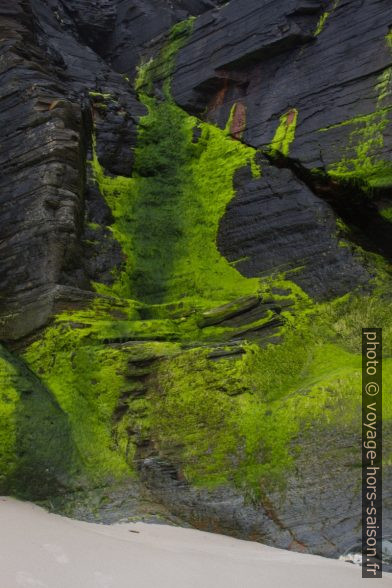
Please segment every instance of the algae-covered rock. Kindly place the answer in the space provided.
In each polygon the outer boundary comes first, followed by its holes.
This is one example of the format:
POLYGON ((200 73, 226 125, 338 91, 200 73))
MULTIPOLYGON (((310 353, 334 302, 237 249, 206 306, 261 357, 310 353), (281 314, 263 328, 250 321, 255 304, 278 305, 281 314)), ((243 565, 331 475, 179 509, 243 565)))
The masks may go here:
POLYGON ((245 312, 252 309, 260 303, 259 297, 245 297, 234 301, 226 304, 226 305, 203 312, 201 321, 200 322, 200 326, 206 326, 218 324, 224 321, 224 320, 232 318, 245 312))
POLYGON ((1 432, 0 455, 0 493, 14 494, 31 499, 45 498, 50 495, 60 493, 71 486, 72 477, 76 475, 77 457, 72 439, 70 423, 66 414, 62 411, 49 392, 40 381, 19 358, 12 355, 0 347, 0 371, 1 391, 0 410, 1 432))
MULTIPOLYGON (((392 58, 388 0, 294 0, 274 1, 246 0, 100 1, 72 0, 3 0, 0 10, 2 43, 0 119, 6 132, 1 143, 0 212, 0 341, 0 491, 45 501, 53 509, 84 518, 108 522, 136 516, 159 517, 289 548, 336 556, 357 541, 360 526, 361 326, 383 326, 385 384, 392 385, 390 157, 391 76, 392 58)), ((391 520, 391 401, 384 395, 385 529, 391 520)))

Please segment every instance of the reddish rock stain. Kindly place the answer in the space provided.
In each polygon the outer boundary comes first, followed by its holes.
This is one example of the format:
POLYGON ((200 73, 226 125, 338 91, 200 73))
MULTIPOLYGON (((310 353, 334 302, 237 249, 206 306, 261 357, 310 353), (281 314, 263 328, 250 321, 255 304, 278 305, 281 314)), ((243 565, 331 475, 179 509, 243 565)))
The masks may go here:
POLYGON ((231 123, 230 128, 230 134, 236 139, 240 139, 246 127, 246 106, 242 102, 238 102, 235 106, 231 123))

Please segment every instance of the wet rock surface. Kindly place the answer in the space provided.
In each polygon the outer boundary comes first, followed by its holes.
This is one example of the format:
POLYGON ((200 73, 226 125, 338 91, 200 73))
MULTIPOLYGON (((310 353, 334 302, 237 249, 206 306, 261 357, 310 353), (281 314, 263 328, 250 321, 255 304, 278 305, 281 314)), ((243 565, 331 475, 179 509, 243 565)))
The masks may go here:
MULTIPOLYGON (((96 293, 94 283, 111 287, 127 259, 113 229, 116 216, 98 188, 91 162, 95 153, 107 178, 131 178, 141 121, 148 109, 137 97, 133 84, 137 68, 164 46, 171 26, 193 16, 193 31, 176 56, 171 86, 174 101, 190 114, 229 130, 233 139, 258 150, 259 178, 244 166, 234 176, 235 194, 219 223, 217 245, 221 254, 247 279, 285 273, 315 301, 327 301, 358 288, 366 292, 376 270, 359 255, 357 243, 390 259, 392 246, 385 237, 389 221, 380 219, 379 210, 390 205, 391 132, 390 128, 392 53, 386 41, 392 25, 390 0, 285 0, 232 0, 226 3, 213 0, 98 0, 3 0, 0 9, 0 123, 4 132, 0 147, 0 339, 19 351, 37 338, 58 312, 83 309, 106 297, 96 293), (362 210, 365 172, 372 180, 372 201, 368 206, 381 239, 372 240, 362 210), (350 206, 343 207, 337 200, 350 194, 350 206), (342 229, 340 214, 348 226, 342 229)), ((288 548, 336 556, 357 539, 360 519, 359 462, 354 427, 314 429, 296 440, 303 450, 288 474, 284 491, 267 490, 255 499, 226 483, 214 491, 188 484, 180 446, 167 447, 138 422, 127 425, 129 438, 136 439, 136 475, 125 488, 88 488, 88 482, 69 480, 59 464, 43 494, 57 494, 56 508, 81 518, 111 522, 129 517, 160 518, 288 548), (329 454, 326 447, 332 434, 334 445, 329 454)), ((107 333, 107 316, 99 325, 99 343, 111 352, 120 348, 131 354, 135 341, 169 341, 179 348, 132 356, 125 371, 129 388, 122 389, 110 426, 119 427, 132 409, 142 421, 147 409, 143 403, 155 381, 157 369, 170 357, 197 346, 214 362, 236 362, 250 343, 278 343, 285 312, 296 312, 294 293, 275 288, 274 297, 245 296, 203 311, 179 307, 157 309, 161 314, 149 324, 151 309, 140 304, 131 317, 113 303, 112 315, 121 327, 107 333), (199 340, 181 339, 180 325, 195 314, 199 340), (209 328, 226 329, 211 339, 209 328), (135 316, 141 323, 140 332, 135 329, 135 316), (175 321, 166 326, 167 315, 175 321)), ((44 419, 43 435, 51 436, 53 424, 66 419, 57 405, 46 405, 50 387, 35 381, 36 394, 54 420, 44 419)), ((234 381, 224 382, 218 392, 239 399, 245 390, 234 381)), ((391 508, 389 470, 385 473, 387 510, 391 508)), ((92 354, 99 346, 91 335, 92 354)), ((194 138, 196 144, 202 132, 197 127, 194 138)), ((74 370, 75 356, 70 351, 70 362, 74 370)))

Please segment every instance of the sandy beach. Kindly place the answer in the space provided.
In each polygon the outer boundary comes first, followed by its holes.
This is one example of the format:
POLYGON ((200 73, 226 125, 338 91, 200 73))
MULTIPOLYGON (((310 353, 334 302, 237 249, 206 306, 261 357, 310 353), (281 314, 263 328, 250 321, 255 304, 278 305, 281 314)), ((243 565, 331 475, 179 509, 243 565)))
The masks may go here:
MULTIPOLYGON (((188 529, 159 525, 137 523, 106 526, 76 521, 48 513, 38 506, 2 496, 0 503, 0 588, 232 588, 258 588, 263 587, 286 588, 341 587, 347 588, 370 585, 368 580, 362 580, 360 568, 343 562, 271 548, 255 543, 188 529)), ((392 587, 392 575, 386 574, 376 585, 392 587)))

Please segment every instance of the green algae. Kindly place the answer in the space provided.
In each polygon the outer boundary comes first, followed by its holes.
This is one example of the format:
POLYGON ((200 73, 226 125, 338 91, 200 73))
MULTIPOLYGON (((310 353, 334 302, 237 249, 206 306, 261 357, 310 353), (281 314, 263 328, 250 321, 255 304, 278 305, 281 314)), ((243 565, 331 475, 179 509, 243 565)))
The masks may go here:
POLYGON ((378 154, 384 143, 384 133, 389 123, 389 116, 390 108, 385 108, 377 111, 373 114, 363 117, 359 120, 346 121, 340 126, 352 125, 356 128, 349 134, 349 143, 345 150, 346 154, 339 162, 329 165, 328 172, 330 176, 342 180, 355 180, 360 182, 363 186, 371 188, 379 188, 386 187, 392 184, 392 167, 390 163, 379 159, 378 154))
MULTIPOLYGON (((360 431, 361 391, 361 357, 356 346, 355 352, 343 348, 336 341, 339 331, 335 333, 329 321, 330 304, 306 317, 301 317, 301 327, 287 329, 283 343, 260 348, 257 344, 245 344, 245 353, 238 359, 210 360, 206 349, 194 349, 163 361, 158 372, 157 383, 151 393, 152 402, 151 433, 157 446, 178 465, 186 479, 196 486, 215 488, 229 483, 255 498, 285 482, 302 448, 302 441, 305 436, 324 426, 334 436, 340 427, 350 427, 359 437, 360 431)), ((340 301, 340 308, 334 307, 335 315, 347 319, 346 306, 340 301)), ((385 401, 384 421, 392 419, 391 401, 385 401)), ((357 298, 363 312, 369 301, 357 298)), ((391 370, 390 360, 385 363, 384 369, 391 370)))
POLYGON ((388 207, 381 210, 380 209, 380 214, 382 217, 390 222, 392 222, 392 207, 388 207))
POLYGON ((97 223, 93 222, 88 222, 87 225, 87 227, 91 230, 95 231, 100 229, 101 227, 102 226, 97 223))
POLYGON ((77 475, 78 465, 78 458, 72 443, 69 424, 66 417, 39 380, 29 371, 24 363, 0 346, 0 379, 1 383, 0 402, 0 491, 32 499, 41 497, 56 491, 72 477, 77 475))
MULTIPOLYGON (((110 228, 122 248, 126 262, 111 286, 96 285, 97 292, 113 298, 81 311, 60 315, 47 342, 42 340, 27 355, 32 367, 39 371, 46 356, 51 357, 50 339, 71 338, 58 365, 44 366, 45 379, 73 423, 74 439, 88 468, 95 472, 105 471, 114 477, 131 474, 137 443, 152 440, 156 447, 180 466, 187 481, 210 488, 229 483, 256 497, 266 488, 286 478, 299 450, 298 435, 322 422, 333 424, 336 413, 352 404, 353 384, 358 376, 359 354, 342 350, 348 336, 338 345, 329 323, 332 305, 322 308, 282 274, 263 279, 246 279, 218 253, 216 242, 219 221, 234 194, 233 177, 237 170, 248 165, 256 176, 260 173, 254 162, 255 151, 230 137, 230 127, 235 105, 223 130, 189 116, 171 101, 169 79, 175 53, 165 46, 167 59, 149 63, 140 69, 137 86, 148 113, 141 119, 132 177, 107 177, 94 150, 92 164, 96 181, 115 218, 110 228), (283 343, 263 348, 245 342, 241 358, 210 359, 211 349, 196 342, 214 342, 245 335, 240 330, 217 325, 201 326, 204 315, 249 295, 277 301, 289 298, 292 305, 281 313, 283 343), (122 418, 114 424, 113 415, 123 403, 132 352, 138 360, 151 352, 157 363, 149 375, 149 384, 142 397, 128 397, 122 418), (152 95, 154 80, 166 78, 163 102, 152 95), (121 341, 140 341, 137 349, 121 341), (121 344, 107 351, 108 342, 121 344), (79 403, 87 417, 80 418, 79 403), (66 394, 62 383, 69 382, 66 394), (183 350, 184 343, 194 346, 183 350)), ((294 137, 298 113, 295 109, 283 115, 270 148, 287 156, 294 137)), ((269 314, 244 328, 264 326, 273 317, 269 314)), ((183 30, 171 37, 178 43, 184 43, 183 30)), ((132 386, 140 387, 137 369, 132 386)), ((347 323, 343 333, 352 333, 347 323)), ((334 323, 339 324, 337 309, 334 323)))
POLYGON ((236 170, 249 165, 256 176, 259 172, 254 162, 255 151, 230 137, 229 124, 222 130, 188 115, 170 101, 160 102, 143 94, 144 102, 148 108, 148 114, 141 119, 133 173, 131 178, 106 176, 94 151, 92 164, 96 181, 113 214, 114 220, 111 231, 122 247, 126 260, 125 266, 111 287, 95 286, 103 294, 137 299, 153 304, 179 300, 191 296, 196 306, 206 306, 257 293, 259 283, 257 279, 246 279, 220 255, 216 243, 219 222, 234 194, 233 178, 236 170), (197 141, 193 141, 193 130, 198 127, 201 135, 197 141))
POLYGON ((88 95, 94 98, 98 98, 106 100, 108 100, 112 99, 112 95, 109 93, 104 93, 96 91, 90 91, 88 95))
POLYGON ((315 30, 313 34, 314 34, 315 37, 319 36, 322 31, 323 31, 327 21, 332 14, 334 13, 338 6, 340 2, 340 0, 333 0, 331 7, 331 8, 323 13, 322 14, 319 19, 315 30))
POLYGON ((327 20, 329 17, 331 12, 325 11, 320 17, 315 30, 314 32, 314 36, 318 36, 322 31, 323 30, 327 20))
POLYGON ((289 154, 290 144, 294 141, 298 116, 298 112, 296 108, 291 109, 280 117, 280 122, 273 139, 269 147, 269 152, 273 155, 280 153, 287 157, 289 154))
POLYGON ((71 328, 62 325, 46 329, 45 335, 28 349, 25 358, 33 370, 41 374, 41 379, 51 391, 62 409, 68 416, 72 429, 73 438, 87 475, 96 483, 123 476, 129 473, 126 460, 113 446, 111 431, 108 425, 116 407, 124 377, 126 358, 114 349, 103 349, 100 345, 86 344, 85 340, 88 335, 88 330, 71 328))
POLYGON ((109 228, 121 246, 126 260, 123 268, 117 273, 113 286, 94 285, 100 294, 136 299, 154 305, 181 300, 197 309, 220 304, 247 295, 257 294, 259 283, 257 279, 246 279, 220 255, 216 244, 219 222, 234 194, 233 178, 236 171, 242 167, 250 166, 255 177, 261 173, 255 163, 255 150, 230 137, 230 126, 235 108, 234 104, 225 130, 221 129, 190 116, 174 104, 170 95, 170 84, 165 86, 165 98, 162 102, 144 92, 153 92, 153 81, 162 79, 169 80, 176 54, 192 31, 193 23, 191 19, 175 26, 158 57, 150 63, 140 67, 136 85, 141 100, 149 112, 140 121, 133 173, 131 177, 107 177, 94 150, 92 164, 95 178, 101 192, 112 211, 114 222, 109 228), (193 133, 197 129, 200 135, 196 141, 193 133))
POLYGON ((135 86, 149 113, 140 122, 132 177, 109 177, 105 175, 94 150, 92 164, 94 175, 101 192, 112 211, 115 221, 110 229, 122 248, 126 260, 123 269, 116 275, 114 285, 109 288, 100 284, 95 285, 97 291, 102 294, 138 299, 154 305, 187 298, 191 292, 192 304, 197 307, 219 303, 257 291, 258 280, 246 280, 219 254, 216 244, 218 225, 227 205, 234 196, 233 177, 238 168, 250 165, 254 174, 259 173, 254 162, 255 151, 232 139, 229 134, 230 119, 224 131, 191 117, 173 103, 170 92, 170 78, 177 53, 192 32, 194 19, 190 18, 174 26, 158 57, 139 67, 135 86), (164 80, 164 102, 146 93, 154 94, 154 80, 164 80), (200 129, 199 141, 194 141, 194 129, 200 129))
POLYGON ((153 337, 151 325, 144 326, 139 314, 142 305, 134 301, 122 301, 99 298, 85 309, 61 313, 38 340, 29 346, 23 357, 32 371, 37 374, 56 400, 70 423, 73 443, 77 451, 83 472, 88 484, 100 485, 117 482, 135 475, 134 464, 135 443, 130 433, 132 422, 135 429, 143 422, 138 416, 142 399, 133 400, 133 395, 137 396, 140 385, 140 377, 147 375, 137 364, 168 356, 178 351, 178 345, 167 341, 168 337, 166 331, 162 336, 166 341, 150 341, 135 343, 129 346, 107 344, 111 341, 137 340, 136 329, 150 339, 153 337), (120 405, 126 408, 118 413, 120 405))
POLYGON ((392 49, 392 31, 389 31, 387 35, 386 36, 386 42, 389 48, 392 49))
MULTIPOLYGON (((135 319, 137 312, 132 304, 116 305, 114 301, 97 300, 88 309, 75 312, 65 312, 57 316, 54 324, 46 329, 44 335, 29 347, 24 357, 32 370, 38 374, 67 416, 71 425, 73 440, 83 465, 84 472, 92 483, 102 484, 134 475, 133 459, 135 447, 121 419, 117 419, 116 414, 119 404, 132 396, 139 386, 137 369, 131 363, 174 353, 177 347, 166 342, 160 343, 156 341, 135 345, 131 348, 107 345, 107 340, 111 337, 115 340, 129 339, 128 319, 135 319)), ((128 418, 133 414, 130 408, 128 418)))
MULTIPOLYGON (((392 107, 389 103, 392 89, 392 68, 388 66, 379 77, 375 90, 377 95, 375 111, 366 115, 361 115, 326 128, 320 129, 319 132, 326 132, 348 126, 353 128, 349 135, 347 144, 344 149, 341 160, 328 166, 328 172, 331 177, 345 181, 357 181, 364 189, 384 188, 392 185, 392 164, 380 158, 380 154, 384 146, 384 134, 390 123, 390 115, 392 107)), ((387 44, 390 46, 387 36, 387 44)))
POLYGON ((19 400, 19 394, 18 385, 16 381, 16 369, 6 358, 0 355, 0 379, 2 386, 0 397, 0 464, 1 478, 5 479, 12 474, 17 466, 16 455, 16 443, 17 439, 16 420, 16 413, 19 400))
MULTIPOLYGON (((31 346, 26 355, 28 362, 54 394, 72 424, 73 438, 87 473, 95 483, 121 479, 134 473, 133 463, 138 445, 148 442, 175 464, 190 483, 211 489, 230 483, 253 499, 258 499, 271 489, 284 486, 300 452, 303 438, 322 427, 335 436, 339 426, 350 427, 356 435, 360 429, 360 324, 383 325, 386 356, 384 371, 387 378, 391 378, 392 363, 387 356, 392 348, 392 329, 388 325, 392 302, 381 290, 374 296, 346 296, 332 303, 314 304, 301 290, 283 277, 276 276, 264 284, 264 297, 274 294, 277 300, 289 297, 295 311, 287 311, 280 344, 261 347, 255 343, 242 342, 242 354, 227 357, 211 358, 213 348, 195 344, 189 349, 182 347, 187 339, 187 330, 180 334, 180 342, 150 341, 109 346, 105 338, 119 329, 120 338, 127 334, 121 325, 122 320, 138 322, 149 307, 138 302, 101 299, 86 309, 57 316, 55 324, 47 329, 45 336, 31 346), (119 406, 126 409, 120 418, 114 418, 119 406)), ((391 402, 385 401, 384 422, 392 419, 391 402)), ((223 337, 224 329, 217 331, 218 327, 206 327, 214 330, 215 340, 223 337)), ((161 313, 170 312, 169 308, 161 307, 161 313)), ((192 332, 193 342, 198 337, 192 332)))
POLYGON ((137 74, 135 82, 135 90, 140 93, 154 94, 154 83, 156 80, 163 81, 163 88, 166 99, 171 99, 170 91, 171 85, 171 75, 175 64, 175 60, 179 50, 185 45, 193 29, 195 17, 191 17, 178 23, 172 27, 167 40, 162 49, 156 57, 150 59, 146 62, 139 65, 137 69, 137 74))

